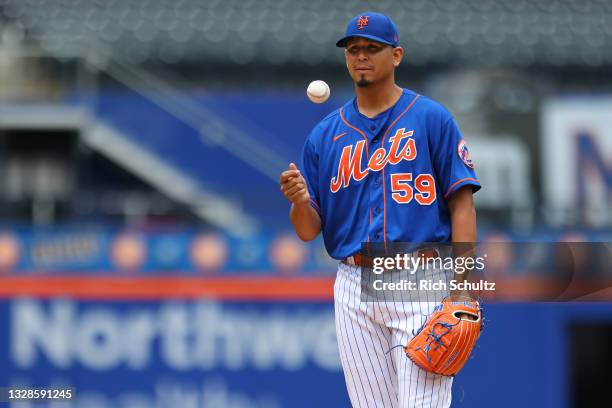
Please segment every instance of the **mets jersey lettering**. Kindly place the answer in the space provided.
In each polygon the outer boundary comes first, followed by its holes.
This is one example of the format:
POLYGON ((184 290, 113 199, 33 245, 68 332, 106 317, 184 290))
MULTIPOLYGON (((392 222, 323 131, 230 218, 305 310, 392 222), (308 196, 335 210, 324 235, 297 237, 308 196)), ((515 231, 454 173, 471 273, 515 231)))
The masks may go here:
POLYGON ((468 147, 450 113, 438 103, 405 89, 401 97, 393 107, 374 118, 369 118, 358 112, 355 98, 323 119, 308 136, 303 149, 301 169, 309 190, 312 206, 321 217, 323 235, 327 251, 336 259, 342 259, 360 251, 362 242, 449 242, 451 235, 450 215, 447 201, 455 191, 469 184, 474 192, 480 188, 468 147))
POLYGON ((384 147, 378 149, 370 156, 366 170, 361 169, 362 158, 365 148, 365 141, 360 141, 356 143, 354 153, 352 144, 343 148, 342 155, 338 164, 336 176, 331 181, 330 186, 331 192, 336 193, 342 187, 348 187, 351 178, 356 181, 360 181, 368 175, 369 170, 376 171, 380 171, 388 164, 397 164, 402 160, 415 160, 417 153, 414 140, 410 138, 413 134, 413 131, 406 132, 405 129, 398 129, 394 136, 390 138, 391 146, 388 152, 384 147), (401 149, 400 144, 405 138, 409 138, 401 149))

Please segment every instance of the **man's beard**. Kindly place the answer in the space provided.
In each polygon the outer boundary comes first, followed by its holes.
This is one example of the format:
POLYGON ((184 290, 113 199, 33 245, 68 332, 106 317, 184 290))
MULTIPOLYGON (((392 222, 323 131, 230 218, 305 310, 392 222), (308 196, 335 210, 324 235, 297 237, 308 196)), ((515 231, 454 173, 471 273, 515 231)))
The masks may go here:
POLYGON ((363 88, 367 87, 372 84, 372 81, 367 80, 362 76, 356 83, 357 86, 361 88, 363 88))

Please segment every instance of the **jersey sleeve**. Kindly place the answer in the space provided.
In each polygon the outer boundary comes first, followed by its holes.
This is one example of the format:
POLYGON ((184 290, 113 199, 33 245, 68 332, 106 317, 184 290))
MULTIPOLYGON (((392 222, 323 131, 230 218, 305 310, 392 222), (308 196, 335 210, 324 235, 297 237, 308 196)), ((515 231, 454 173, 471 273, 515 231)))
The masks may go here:
POLYGON ((476 175, 468 147, 460 131, 453 118, 449 113, 446 117, 438 134, 438 139, 433 141, 433 157, 434 167, 438 178, 438 182, 445 199, 447 199, 456 191, 460 188, 467 185, 471 185, 474 193, 481 188, 480 182, 476 175))
POLYGON ((314 146, 309 137, 303 147, 302 156, 301 173, 305 179, 310 197, 310 204, 317 212, 321 217, 319 186, 319 157, 314 146))

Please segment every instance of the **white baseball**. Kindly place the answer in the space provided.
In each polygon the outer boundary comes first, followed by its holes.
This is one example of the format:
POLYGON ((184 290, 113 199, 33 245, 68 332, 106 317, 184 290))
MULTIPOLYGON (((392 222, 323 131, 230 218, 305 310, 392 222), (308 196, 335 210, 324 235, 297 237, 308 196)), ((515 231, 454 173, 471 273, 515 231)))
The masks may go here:
POLYGON ((315 80, 310 83, 307 89, 307 95, 310 100, 315 103, 323 103, 329 98, 330 94, 330 89, 327 83, 321 80, 315 80))

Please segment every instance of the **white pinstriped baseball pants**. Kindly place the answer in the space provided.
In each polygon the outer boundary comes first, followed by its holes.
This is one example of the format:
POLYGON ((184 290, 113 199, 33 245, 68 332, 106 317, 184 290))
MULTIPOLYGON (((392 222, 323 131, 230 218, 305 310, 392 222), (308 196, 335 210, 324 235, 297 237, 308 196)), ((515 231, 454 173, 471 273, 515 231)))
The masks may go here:
POLYGON ((334 287, 336 329, 341 360, 350 399, 354 408, 443 408, 450 407, 451 397, 452 378, 429 373, 416 366, 405 354, 402 347, 398 347, 386 354, 393 346, 405 344, 421 326, 438 302, 434 301, 395 302, 391 299, 377 302, 361 302, 360 268, 340 263, 334 287))

